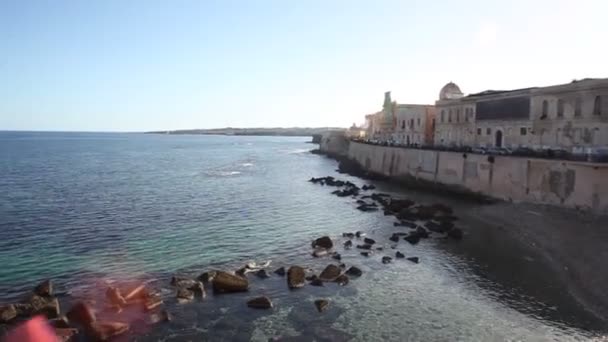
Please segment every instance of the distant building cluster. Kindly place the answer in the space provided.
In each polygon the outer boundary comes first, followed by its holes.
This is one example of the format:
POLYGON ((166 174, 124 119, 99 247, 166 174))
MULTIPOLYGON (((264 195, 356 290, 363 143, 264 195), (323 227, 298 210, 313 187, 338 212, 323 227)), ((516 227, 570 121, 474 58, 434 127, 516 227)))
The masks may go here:
POLYGON ((563 149, 573 153, 578 149, 608 146, 608 78, 575 80, 568 84, 503 91, 488 90, 480 93, 465 95, 455 83, 450 82, 442 88, 434 105, 400 104, 392 100, 390 92, 385 93, 382 111, 365 116, 365 139, 404 145, 461 147, 555 149, 563 149))

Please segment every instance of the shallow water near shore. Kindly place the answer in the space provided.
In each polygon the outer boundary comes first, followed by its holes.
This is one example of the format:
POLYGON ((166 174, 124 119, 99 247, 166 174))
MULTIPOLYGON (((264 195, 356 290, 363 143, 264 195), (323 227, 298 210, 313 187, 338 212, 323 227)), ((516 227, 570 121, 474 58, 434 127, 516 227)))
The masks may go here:
POLYGON ((375 340, 449 341, 460 340, 585 340, 602 337, 607 327, 574 302, 541 263, 529 262, 538 258, 512 241, 477 234, 484 228, 465 215, 478 205, 398 188, 391 184, 377 183, 378 190, 424 203, 441 202, 452 204, 466 234, 462 242, 433 238, 412 246, 401 240, 396 250, 421 259, 418 265, 402 259, 385 265, 380 262, 383 255, 395 256, 388 237, 404 228, 392 226, 395 219, 380 212, 366 213, 356 210, 355 199, 332 196, 333 188, 308 183, 308 178, 330 175, 362 185, 368 182, 336 173, 336 161, 306 152, 316 146, 305 143, 311 138, 143 135, 137 134, 45 133, 0 132, 0 302, 13 302, 40 280, 51 277, 68 294, 61 298, 64 309, 73 299, 93 295, 105 282, 141 279, 162 292, 174 322, 136 330, 124 339, 144 341, 229 340, 267 340, 272 337, 306 341, 375 340), (334 284, 289 291, 283 278, 273 274, 266 280, 248 274, 251 284, 249 293, 213 296, 187 304, 177 304, 168 280, 175 274, 195 276, 211 268, 234 270, 247 262, 272 260, 269 270, 298 263, 319 272, 334 259, 310 257, 310 240, 328 234, 341 246, 343 232, 365 231, 385 248, 366 259, 356 249, 345 251, 338 247, 345 264, 359 266, 365 273, 342 288, 334 284), (269 295, 275 306, 271 311, 258 311, 247 308, 244 301, 256 295, 269 295), (318 298, 330 299, 329 310, 319 315, 312 302, 318 298))

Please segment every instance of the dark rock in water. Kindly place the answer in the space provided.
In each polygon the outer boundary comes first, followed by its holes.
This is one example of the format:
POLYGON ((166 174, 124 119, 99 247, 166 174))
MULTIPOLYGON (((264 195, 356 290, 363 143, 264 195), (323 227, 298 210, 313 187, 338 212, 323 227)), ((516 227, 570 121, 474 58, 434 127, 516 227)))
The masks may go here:
POLYGON ((56 328, 70 328, 70 325, 68 319, 64 316, 62 316, 56 319, 50 320, 49 321, 50 325, 56 328))
POLYGON ((280 276, 285 276, 286 272, 286 271, 285 267, 282 267, 278 268, 278 269, 274 271, 274 273, 280 276))
POLYGON ((433 218, 437 212, 437 211, 438 210, 433 207, 420 205, 415 208, 415 213, 414 213, 418 219, 423 220, 428 220, 433 218))
POLYGON ((201 297, 203 300, 206 296, 206 293, 205 288, 202 282, 195 282, 197 283, 187 289, 191 290, 190 291, 194 292, 195 295, 201 297))
POLYGON ((397 242, 399 241, 399 236, 395 234, 393 234, 389 239, 390 241, 397 242))
POLYGON ((364 243, 368 244, 372 245, 370 244, 375 244, 376 242, 376 241, 370 238, 364 238, 364 243))
POLYGON ((312 256, 318 258, 323 257, 328 255, 328 253, 327 249, 321 248, 317 248, 313 251, 312 256))
POLYGON ((125 323, 117 322, 94 322, 87 328, 87 332, 91 335, 98 341, 106 341, 116 336, 123 334, 129 330, 129 325, 125 323))
POLYGON ((349 282, 349 277, 344 274, 342 274, 339 276, 334 280, 338 285, 343 286, 347 285, 349 282))
POLYGON ((371 212, 378 211, 378 208, 375 206, 370 205, 366 204, 362 204, 357 207, 358 210, 365 212, 371 212))
POLYGON ((338 253, 337 253, 333 255, 332 254, 332 258, 336 260, 341 260, 341 255, 338 253))
POLYGON ((397 251, 395 255, 396 258, 405 258, 405 255, 399 251, 397 251))
POLYGON ((247 291, 249 286, 247 278, 240 277, 223 271, 218 271, 212 281, 214 291, 221 293, 224 292, 240 292, 247 291))
POLYGON ((453 214, 453 209, 450 207, 444 204, 440 203, 435 203, 430 206, 432 207, 438 211, 442 212, 445 214, 449 215, 453 214))
POLYGON ((363 199, 370 199, 373 197, 370 195, 365 195, 360 197, 363 199))
POLYGON ((399 199, 393 199, 387 204, 387 209, 393 212, 400 212, 401 210, 410 208, 411 206, 415 204, 415 202, 407 199, 397 200, 399 199))
POLYGON ((197 280, 191 279, 192 278, 177 277, 173 276, 171 280, 171 284, 172 286, 181 287, 187 288, 193 286, 197 283, 197 280))
POLYGON ((55 328, 53 329, 56 336, 57 336, 57 340, 63 342, 74 341, 73 337, 77 334, 78 334, 78 330, 73 328, 65 327, 67 328, 55 328))
POLYGON ((378 251, 382 251, 383 249, 383 247, 377 247, 376 250, 378 251))
POLYGON ((335 265, 331 264, 330 264, 323 270, 319 276, 319 279, 323 281, 329 282, 333 281, 340 275, 341 271, 339 267, 335 265))
POLYGON ((309 275, 304 278, 308 281, 312 281, 318 278, 319 277, 315 274, 311 274, 313 275, 309 275))
POLYGON ((353 233, 343 233, 342 236, 345 237, 350 238, 354 238, 355 236, 355 234, 353 233))
POLYGON ((34 314, 34 310, 32 304, 28 303, 15 303, 17 304, 13 304, 17 313, 17 316, 28 317, 34 314))
POLYGON ((361 252, 360 254, 363 256, 368 257, 371 255, 371 252, 361 252))
POLYGON ((371 250, 372 246, 368 244, 365 244, 361 245, 357 245, 356 248, 361 249, 367 250, 371 250))
POLYGON ((312 279, 309 284, 312 286, 324 286, 323 281, 321 279, 317 278, 313 279, 312 279))
POLYGON ((298 266, 291 266, 288 271, 287 278, 288 285, 290 289, 300 288, 304 286, 305 284, 305 272, 303 268, 298 266))
POLYGON ((416 230, 416 234, 421 238, 429 238, 429 234, 427 230, 425 228, 421 227, 417 227, 416 230))
POLYGON ((67 318, 70 322, 79 324, 83 326, 88 326, 92 323, 96 321, 96 316, 94 311, 91 306, 83 302, 79 302, 74 304, 71 308, 66 315, 67 318))
POLYGON ((398 225, 410 228, 416 228, 417 226, 417 224, 413 222, 405 220, 401 220, 400 224, 398 225))
POLYGON ((406 259, 412 262, 417 264, 418 262, 419 264, 419 258, 417 257, 409 257, 406 259))
POLYGON ((161 312, 154 313, 150 315, 149 320, 151 324, 155 324, 163 322, 169 322, 173 319, 172 318, 168 311, 164 310, 159 311, 161 312))
POLYGON ((373 190, 377 188, 375 186, 370 184, 371 185, 364 185, 362 186, 362 190, 366 191, 369 190, 373 190))
POLYGON ((258 277, 262 279, 268 278, 270 277, 266 270, 265 269, 261 269, 255 273, 257 277, 258 277))
POLYGON ((383 212, 383 213, 385 216, 389 216, 394 214, 394 212, 390 211, 392 210, 386 209, 383 212))
POLYGON ((51 280, 45 280, 36 286, 34 290, 34 293, 39 296, 44 297, 49 297, 53 296, 53 284, 51 280))
POLYGON ((58 299, 54 298, 49 298, 35 295, 30 298, 29 303, 32 309, 30 315, 42 314, 43 315, 50 319, 57 318, 60 314, 60 308, 58 299))
POLYGON ((247 302, 247 305, 252 308, 261 309, 269 309, 273 307, 273 305, 271 301, 268 297, 264 296, 260 296, 262 297, 257 297, 252 299, 247 302))
POLYGON ((344 242, 344 247, 347 248, 347 249, 352 247, 353 246, 353 242, 350 240, 348 240, 344 242))
POLYGON ((249 269, 245 266, 235 271, 235 273, 236 275, 242 278, 247 278, 246 275, 248 270, 249 269))
POLYGON ((365 233, 361 231, 357 231, 355 234, 356 237, 358 238, 362 237, 366 235, 365 233))
POLYGON ((404 236, 404 240, 410 243, 411 244, 417 244, 420 240, 420 236, 417 235, 419 234, 413 233, 409 235, 405 237, 404 236))
POLYGON ((363 205, 367 205, 367 202, 363 201, 365 200, 360 199, 355 202, 358 204, 363 205))
POLYGON ((358 277, 362 275, 362 270, 355 266, 351 266, 345 273, 350 276, 358 277))
POLYGON ((329 301, 324 299, 318 299, 320 300, 315 300, 315 302, 314 303, 319 313, 323 312, 327 309, 329 305, 329 301))
POLYGON ((179 303, 186 303, 192 301, 194 298, 194 293, 192 290, 185 288, 178 288, 176 296, 179 303))
POLYGON ((447 236, 453 239, 457 240, 461 240, 463 237, 463 232, 461 229, 457 228, 452 228, 454 229, 449 230, 447 236))
POLYGON ((0 323, 7 323, 11 321, 17 317, 17 311, 14 305, 10 304, 5 306, 0 307, 0 323))
POLYGON ((383 264, 387 264, 391 262, 392 260, 392 258, 388 256, 384 256, 383 258, 382 256, 382 262, 383 264))
POLYGON ((338 266, 341 268, 346 268, 346 264, 342 263, 338 266))
POLYGON ((119 289, 114 287, 109 287, 106 291, 106 297, 109 302, 113 305, 120 307, 125 306, 126 302, 125 298, 121 294, 119 289))
POLYGON ((410 209, 401 209, 396 216, 397 216, 397 218, 403 222, 414 221, 418 219, 418 216, 410 209))
POLYGON ((442 224, 444 223, 438 224, 432 221, 428 221, 425 223, 425 227, 430 231, 438 233, 444 233, 448 231, 452 227, 448 228, 446 228, 450 225, 453 226, 453 223, 447 221, 447 225, 442 224))
POLYGON ((328 236, 324 236, 322 237, 317 239, 313 242, 312 246, 313 248, 318 247, 324 248, 326 249, 330 249, 333 247, 333 243, 330 237, 328 236))
POLYGON ((202 273, 197 279, 200 281, 204 282, 202 283, 207 283, 211 282, 217 273, 217 271, 209 271, 202 273))

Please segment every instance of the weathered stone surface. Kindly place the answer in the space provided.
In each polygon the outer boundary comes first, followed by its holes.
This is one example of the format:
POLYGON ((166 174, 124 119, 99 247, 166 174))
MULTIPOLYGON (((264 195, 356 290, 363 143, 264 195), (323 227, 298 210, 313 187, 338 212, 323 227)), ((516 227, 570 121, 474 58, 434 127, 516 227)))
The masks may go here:
POLYGON ((362 270, 355 266, 351 266, 345 273, 350 276, 358 277, 362 275, 362 270))
POLYGON ((119 289, 114 287, 109 287, 106 291, 106 297, 108 301, 112 304, 120 307, 126 305, 126 301, 124 297, 122 295, 119 289))
POLYGON ((203 273, 196 279, 198 280, 204 282, 202 283, 207 283, 211 282, 217 273, 217 271, 208 271, 203 273))
POLYGON ((322 236, 324 237, 317 238, 317 239, 313 241, 312 247, 315 248, 315 247, 319 247, 327 249, 331 249, 333 247, 333 243, 330 237, 328 236, 322 236))
POLYGON ((171 284, 171 285, 182 288, 188 288, 196 285, 198 281, 190 278, 176 277, 172 277, 171 284))
POLYGON ((382 262, 383 264, 387 264, 392 262, 392 258, 388 256, 384 256, 383 258, 382 256, 382 262))
POLYGON ((278 268, 278 269, 274 271, 274 273, 280 276, 284 276, 286 275, 286 271, 285 267, 282 267, 278 268))
POLYGON ((18 314, 16 309, 14 305, 10 304, 5 306, 0 307, 0 323, 6 323, 11 321, 15 318, 16 318, 18 314))
POLYGON ((82 302, 77 302, 79 303, 74 304, 68 312, 66 316, 70 322, 76 323, 85 326, 87 326, 96 321, 96 316, 94 311, 91 306, 86 303, 82 302))
POLYGON ((335 265, 331 264, 330 264, 323 270, 319 276, 319 279, 323 281, 329 282, 333 281, 340 275, 341 271, 339 267, 335 265))
POLYGON ((318 299, 320 300, 315 300, 315 303, 314 301, 315 306, 320 313, 326 311, 329 305, 329 301, 325 299, 318 299))
POLYGON ((51 280, 45 280, 36 286, 34 290, 34 293, 39 296, 44 297, 49 297, 53 296, 53 284, 51 280))
POLYGON ((317 248, 313 251, 312 255, 315 257, 320 258, 318 257, 323 257, 328 255, 328 251, 324 248, 317 248))
POLYGON ((361 249, 367 250, 371 250, 372 246, 369 244, 365 244, 361 245, 357 245, 356 248, 361 249))
POLYGON ((54 328, 55 335, 57 336, 58 341, 64 342, 71 341, 72 341, 75 336, 78 332, 78 330, 73 328, 54 328))
POLYGON ((289 288, 293 289, 303 287, 305 284, 305 272, 303 268, 298 266, 291 266, 288 271, 287 278, 287 280, 289 288))
POLYGON ((89 334, 93 336, 96 340, 101 341, 106 341, 116 336, 123 334, 129 330, 129 325, 125 323, 117 322, 110 322, 108 321, 104 322, 98 321, 100 322, 95 322, 90 325, 87 330, 89 334))
POLYGON ((197 296, 203 299, 206 297, 206 293, 205 288, 203 283, 199 281, 197 281, 194 285, 188 288, 190 290, 197 296))
POLYGON ((399 251, 397 251, 395 255, 396 258, 405 258, 405 255, 399 251))
POLYGON ((269 309, 273 307, 273 305, 271 301, 268 297, 264 296, 260 296, 262 297, 257 297, 249 300, 248 302, 247 300, 247 305, 252 308, 261 309, 269 309))
POLYGON ((44 315, 50 319, 57 318, 60 314, 60 310, 59 301, 55 298, 51 298, 43 297, 36 295, 34 295, 30 298, 29 303, 32 309, 31 315, 40 314, 44 315))
POLYGON ((185 288, 179 288, 176 295, 178 302, 183 304, 192 301, 194 298, 194 293, 192 290, 185 288))
POLYGON ((262 278, 260 279, 265 279, 271 277, 265 269, 261 269, 255 273, 257 277, 262 278))
POLYGON ((461 240, 463 237, 463 232, 461 229, 457 228, 452 228, 454 229, 449 230, 447 236, 453 239, 457 240, 461 240))
POLYGON ((354 243, 350 240, 348 240, 344 242, 344 248, 348 249, 352 248, 353 244, 354 243))
POLYGON ((222 271, 218 271, 212 281, 214 291, 222 293, 223 292, 238 292, 247 291, 249 286, 248 279, 241 277, 222 271))
POLYGON ((419 258, 417 257, 409 257, 406 259, 414 263, 419 263, 419 258))
POLYGON ((344 274, 342 274, 339 276, 334 280, 338 285, 343 286, 347 285, 349 282, 349 277, 344 274))
POLYGON ((376 241, 370 238, 364 238, 364 243, 367 244, 371 245, 376 243, 376 241))

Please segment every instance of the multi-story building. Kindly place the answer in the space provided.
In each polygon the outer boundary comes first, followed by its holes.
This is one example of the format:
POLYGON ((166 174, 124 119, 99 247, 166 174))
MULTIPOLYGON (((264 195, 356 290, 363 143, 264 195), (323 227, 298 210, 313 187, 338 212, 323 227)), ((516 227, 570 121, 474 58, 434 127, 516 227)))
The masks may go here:
POLYGON ((546 87, 529 88, 507 91, 496 91, 490 90, 475 94, 464 96, 457 85, 451 82, 442 88, 439 99, 436 103, 437 121, 435 132, 435 143, 441 145, 515 147, 524 146, 536 148, 564 148, 572 150, 591 147, 608 146, 608 79, 585 79, 565 84, 546 87))

